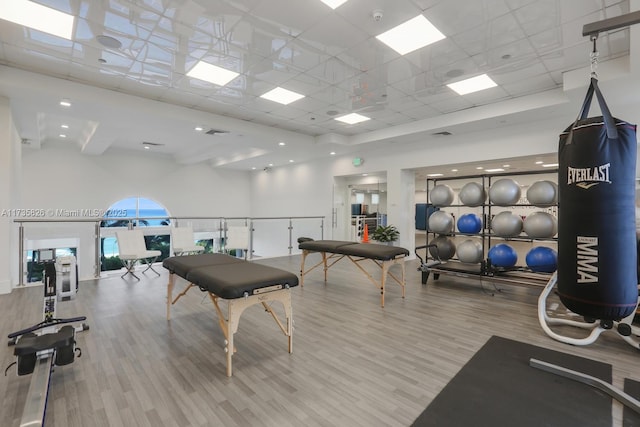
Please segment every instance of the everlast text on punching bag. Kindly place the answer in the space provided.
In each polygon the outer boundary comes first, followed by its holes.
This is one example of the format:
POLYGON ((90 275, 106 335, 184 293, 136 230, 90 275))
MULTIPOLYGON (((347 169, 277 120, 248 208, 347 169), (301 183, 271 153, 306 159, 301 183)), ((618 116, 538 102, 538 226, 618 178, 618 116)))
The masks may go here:
POLYGON ((635 218, 636 126, 612 117, 597 84, 597 80, 593 77, 582 108, 577 120, 560 135, 559 151, 558 282, 558 293, 564 305, 573 312, 595 320, 618 320, 632 313, 638 302, 635 218), (603 117, 587 118, 590 105, 595 92, 603 117))

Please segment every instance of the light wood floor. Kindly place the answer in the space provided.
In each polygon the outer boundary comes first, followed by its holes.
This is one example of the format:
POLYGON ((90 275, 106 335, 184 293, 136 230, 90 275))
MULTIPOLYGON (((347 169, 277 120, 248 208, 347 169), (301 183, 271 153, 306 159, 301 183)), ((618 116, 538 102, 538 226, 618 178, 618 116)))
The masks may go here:
MULTIPOLYGON (((51 380, 47 426, 73 427, 107 426, 408 426, 490 336, 497 335, 610 363, 614 366, 614 384, 620 386, 624 377, 640 380, 640 353, 612 334, 603 336, 589 347, 573 347, 549 339, 537 324, 536 305, 540 288, 500 285, 502 291, 492 296, 483 291, 478 281, 447 276, 421 286, 417 260, 408 262, 406 299, 401 299, 399 287, 389 283, 384 310, 379 305, 379 292, 353 264, 343 259, 330 270, 326 286, 319 269, 305 277, 305 286, 292 289, 295 326, 293 355, 287 352, 287 341, 268 314, 255 305, 244 312, 236 338, 233 378, 226 378, 223 338, 212 306, 196 288, 172 308, 172 321, 165 320, 166 271, 159 277, 149 274, 139 282, 114 277, 82 283, 76 300, 59 304, 59 316, 87 315, 91 330, 78 334, 78 343, 84 354, 71 365, 56 368, 51 380)), ((41 320, 41 287, 33 287, 0 296, 1 334, 5 335, 41 320)), ((18 426, 30 377, 17 377, 13 368, 0 382, 0 425, 18 426)), ((300 256, 256 261, 299 273, 300 256)), ((11 347, 2 346, 0 359, 5 367, 14 360, 11 347)))

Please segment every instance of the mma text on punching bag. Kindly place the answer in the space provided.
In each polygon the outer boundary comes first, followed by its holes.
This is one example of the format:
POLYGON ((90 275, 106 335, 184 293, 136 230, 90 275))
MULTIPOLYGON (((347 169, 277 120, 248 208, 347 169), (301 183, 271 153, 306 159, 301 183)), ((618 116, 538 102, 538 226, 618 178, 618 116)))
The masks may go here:
POLYGON ((635 217, 636 126, 612 117, 593 77, 578 119, 560 135, 559 148, 558 279, 558 293, 563 304, 572 311, 589 318, 605 320, 619 320, 634 312, 638 299, 635 217), (603 115, 599 117, 587 118, 594 91, 603 115))

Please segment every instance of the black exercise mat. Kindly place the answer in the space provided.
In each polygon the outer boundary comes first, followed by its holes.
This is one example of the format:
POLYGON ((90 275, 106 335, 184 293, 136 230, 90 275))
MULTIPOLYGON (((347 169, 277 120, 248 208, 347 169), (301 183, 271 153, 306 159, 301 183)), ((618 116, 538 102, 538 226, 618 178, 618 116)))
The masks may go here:
POLYGON ((499 337, 493 336, 487 342, 456 375, 413 423, 414 427, 436 426, 441 427, 481 426, 556 427, 600 427, 612 425, 611 409, 612 401, 608 395, 590 386, 534 368, 529 366, 529 359, 534 358, 593 376, 611 383, 612 375, 612 365, 499 337))
MULTIPOLYGON (((640 414, 625 406, 623 416, 623 427, 636 427, 640 426, 640 414)), ((625 377, 624 384, 624 391, 635 399, 640 400, 640 382, 626 378, 625 377)))

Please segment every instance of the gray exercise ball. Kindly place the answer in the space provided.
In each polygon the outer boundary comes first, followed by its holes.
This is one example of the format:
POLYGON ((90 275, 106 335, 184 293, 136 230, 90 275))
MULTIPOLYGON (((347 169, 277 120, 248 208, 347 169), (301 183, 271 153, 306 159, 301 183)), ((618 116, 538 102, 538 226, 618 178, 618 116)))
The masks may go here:
POLYGON ((481 183, 474 182, 469 182, 462 187, 459 194, 459 198, 462 204, 469 206, 475 207, 480 206, 485 203, 487 195, 485 190, 481 183))
POLYGON ((454 219, 452 215, 444 211, 436 211, 429 216, 428 225, 429 230, 438 233, 444 234, 452 232, 454 228, 454 219))
POLYGON ((524 223, 524 231, 529 237, 536 238, 551 238, 557 234, 557 221, 556 217, 546 212, 534 212, 526 217, 524 223))
POLYGON ((444 236, 439 236, 432 240, 429 244, 435 244, 437 248, 430 247, 429 250, 430 253, 433 258, 438 259, 445 261, 451 258, 455 255, 456 251, 456 246, 452 240, 444 236))
POLYGON ((504 178, 496 181, 492 184, 489 190, 489 199, 494 204, 502 206, 514 205, 518 202, 521 196, 521 189, 519 185, 515 180, 508 178, 504 178))
POLYGON ((455 194, 453 190, 450 186, 443 184, 438 184, 429 192, 430 196, 431 203, 435 206, 447 206, 451 205, 455 197, 455 194))
POLYGON ((545 207, 557 204, 558 190, 557 184, 551 181, 545 180, 537 181, 532 184, 527 191, 526 196, 529 203, 538 207, 545 207))
POLYGON ((457 246, 457 256, 460 261, 464 263, 478 263, 482 261, 483 257, 483 250, 482 246, 479 241, 468 239, 470 240, 466 240, 457 246))
POLYGON ((523 222, 521 217, 509 211, 503 211, 496 215, 491 222, 491 228, 493 233, 501 237, 513 237, 518 235, 522 232, 523 226, 523 222))

